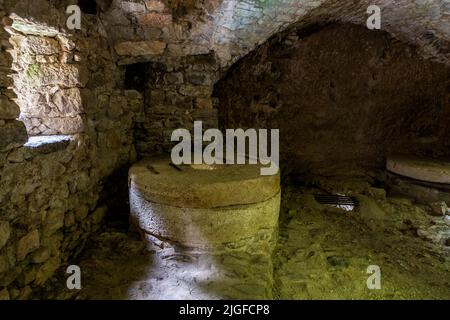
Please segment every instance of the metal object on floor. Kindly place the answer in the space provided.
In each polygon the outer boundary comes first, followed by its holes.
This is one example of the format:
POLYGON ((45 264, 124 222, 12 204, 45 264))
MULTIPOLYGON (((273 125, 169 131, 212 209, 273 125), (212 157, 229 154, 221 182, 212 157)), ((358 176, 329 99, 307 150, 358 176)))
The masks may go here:
POLYGON ((346 210, 347 211, 353 211, 356 206, 358 206, 359 202, 358 201, 355 197, 343 195, 333 194, 315 194, 314 196, 316 201, 320 203, 320 204, 329 205, 346 210))

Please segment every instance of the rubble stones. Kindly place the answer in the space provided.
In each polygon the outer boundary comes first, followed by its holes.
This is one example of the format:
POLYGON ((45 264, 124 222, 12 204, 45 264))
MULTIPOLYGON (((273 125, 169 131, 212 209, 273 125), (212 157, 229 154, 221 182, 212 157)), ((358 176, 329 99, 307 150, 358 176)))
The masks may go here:
POLYGON ((18 261, 22 261, 26 256, 26 255, 35 250, 39 248, 40 244, 40 239, 38 230, 35 230, 31 231, 20 239, 17 244, 17 259, 18 261))
POLYGON ((439 202, 434 202, 429 204, 432 210, 432 212, 434 215, 441 216, 445 215, 449 210, 449 209, 445 201, 437 201, 439 202))
POLYGON ((8 240, 11 232, 9 223, 6 221, 0 221, 0 250, 4 247, 8 240))

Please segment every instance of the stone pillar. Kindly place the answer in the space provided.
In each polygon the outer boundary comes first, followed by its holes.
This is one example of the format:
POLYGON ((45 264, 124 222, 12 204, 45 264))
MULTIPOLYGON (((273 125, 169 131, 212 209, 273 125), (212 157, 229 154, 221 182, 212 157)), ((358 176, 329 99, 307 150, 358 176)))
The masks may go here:
POLYGON ((8 50, 12 48, 9 42, 8 43, 9 35, 4 28, 11 25, 12 21, 8 17, 6 12, 5 12, 3 0, 0 0, 0 153, 16 147, 22 146, 28 139, 26 130, 24 124, 21 122, 16 120, 20 113, 18 105, 14 102, 15 96, 14 92, 11 89, 13 82, 10 77, 12 58, 8 50))

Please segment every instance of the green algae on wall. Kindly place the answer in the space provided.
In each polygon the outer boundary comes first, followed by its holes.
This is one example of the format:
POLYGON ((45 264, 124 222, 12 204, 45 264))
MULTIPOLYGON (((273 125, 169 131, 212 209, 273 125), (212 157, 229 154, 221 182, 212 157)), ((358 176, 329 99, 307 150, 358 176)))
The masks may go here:
POLYGON ((26 77, 27 81, 31 83, 38 84, 40 83, 41 73, 41 69, 39 65, 37 64, 33 64, 29 65, 26 71, 26 77))

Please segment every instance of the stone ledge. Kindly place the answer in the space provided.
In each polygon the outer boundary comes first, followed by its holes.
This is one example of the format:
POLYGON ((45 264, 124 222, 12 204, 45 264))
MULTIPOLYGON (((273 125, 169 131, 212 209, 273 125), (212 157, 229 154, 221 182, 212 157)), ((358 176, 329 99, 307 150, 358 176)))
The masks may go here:
POLYGON ((393 157, 389 157, 386 162, 386 166, 389 171, 399 175, 426 182, 437 183, 450 184, 450 163, 446 161, 435 160, 437 159, 414 157, 397 156, 393 157))
POLYGON ((69 144, 74 138, 73 136, 65 135, 56 135, 54 136, 38 136, 30 137, 24 147, 31 151, 35 153, 46 154, 58 151, 66 148, 69 144))

